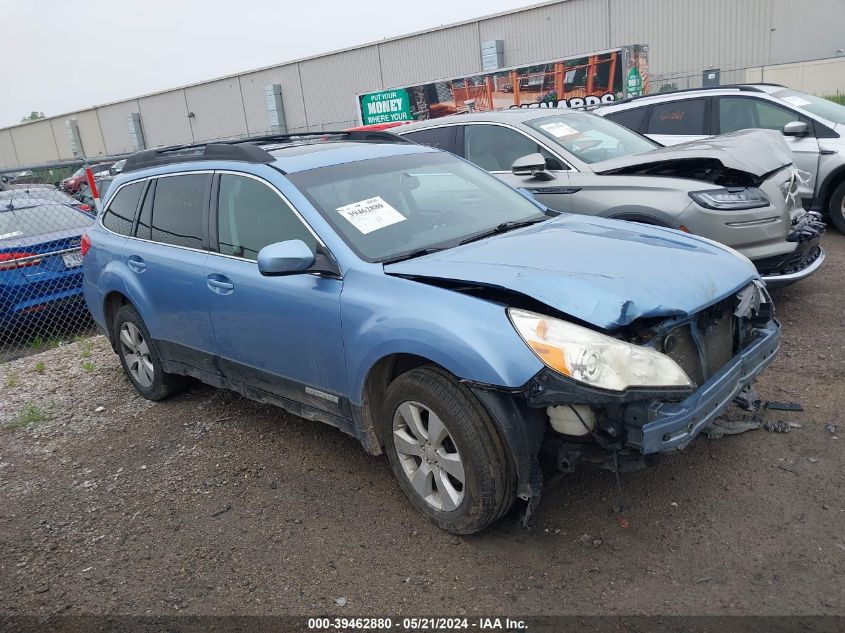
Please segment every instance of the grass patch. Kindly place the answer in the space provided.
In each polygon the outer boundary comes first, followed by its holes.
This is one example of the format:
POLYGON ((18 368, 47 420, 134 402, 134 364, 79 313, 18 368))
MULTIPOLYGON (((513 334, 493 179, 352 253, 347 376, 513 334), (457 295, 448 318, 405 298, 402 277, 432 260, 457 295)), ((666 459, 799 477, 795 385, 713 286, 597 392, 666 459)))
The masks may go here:
POLYGON ((45 363, 42 361, 38 361, 35 365, 34 369, 36 373, 40 374, 44 374, 46 367, 45 363))
POLYGON ((23 408, 19 414, 6 426, 13 429, 25 428, 44 421, 49 418, 45 410, 33 404, 29 404, 23 408))
POLYGON ((90 358, 92 354, 93 343, 90 339, 86 339, 79 342, 78 344, 80 348, 80 354, 82 358, 90 358))
POLYGON ((838 104, 845 106, 845 94, 836 93, 838 94, 828 95, 823 97, 838 104))
POLYGON ((86 372, 90 373, 94 372, 96 369, 96 367, 94 363, 90 361, 86 361, 81 364, 83 368, 86 372))
POLYGON ((19 382, 19 376, 16 371, 11 371, 6 374, 4 382, 6 387, 12 388, 17 386, 19 382))
POLYGON ((41 350, 44 346, 45 342, 42 336, 38 335, 33 338, 30 345, 33 349, 37 350, 41 350))

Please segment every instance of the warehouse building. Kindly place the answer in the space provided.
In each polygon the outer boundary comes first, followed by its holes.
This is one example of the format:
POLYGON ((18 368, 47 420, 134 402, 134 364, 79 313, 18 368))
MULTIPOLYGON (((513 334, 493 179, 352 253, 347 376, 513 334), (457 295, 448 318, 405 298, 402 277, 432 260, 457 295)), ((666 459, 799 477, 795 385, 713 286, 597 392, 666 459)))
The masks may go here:
MULTIPOLYGON (((159 146, 279 132, 322 131, 367 123, 432 117, 470 109, 500 108, 539 102, 561 107, 617 98, 639 92, 767 79, 766 68, 779 64, 801 62, 818 65, 842 55, 845 48, 845 0, 557 0, 525 8, 134 98, 0 130, 0 169, 85 157, 91 159, 159 146)), ((815 77, 826 77, 826 67, 814 68, 815 77)))

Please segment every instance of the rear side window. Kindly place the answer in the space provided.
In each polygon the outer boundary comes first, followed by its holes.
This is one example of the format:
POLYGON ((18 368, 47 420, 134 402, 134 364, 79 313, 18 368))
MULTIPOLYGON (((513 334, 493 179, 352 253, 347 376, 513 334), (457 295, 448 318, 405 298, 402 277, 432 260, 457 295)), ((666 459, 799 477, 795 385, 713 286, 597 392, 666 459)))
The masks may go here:
POLYGON ((425 129, 405 134, 403 136, 417 143, 447 151, 453 151, 457 126, 448 126, 430 129, 425 129))
POLYGON ((104 213, 102 222, 107 229, 122 235, 130 235, 138 204, 144 184, 143 182, 126 185, 118 191, 111 203, 104 213))
POLYGON ((151 228, 152 208, 156 181, 152 180, 144 198, 141 208, 135 232, 136 236, 143 239, 151 240, 151 228))
POLYGON ((210 174, 192 174, 158 178, 155 189, 151 227, 151 239, 157 242, 198 249, 204 248, 205 202, 210 178, 210 174))
POLYGON ((647 108, 641 107, 639 108, 633 108, 622 110, 618 112, 612 112, 606 115, 605 118, 609 119, 634 131, 639 131, 642 124, 645 112, 647 108))
POLYGON ((679 135, 706 135, 704 118, 705 112, 705 98, 676 101, 654 105, 648 122, 647 133, 652 134, 679 135))
POLYGON ((255 260, 259 251, 265 246, 277 242, 289 240, 302 240, 315 252, 316 240, 292 209, 274 190, 256 179, 222 173, 220 180, 218 202, 218 241, 220 253, 255 260))

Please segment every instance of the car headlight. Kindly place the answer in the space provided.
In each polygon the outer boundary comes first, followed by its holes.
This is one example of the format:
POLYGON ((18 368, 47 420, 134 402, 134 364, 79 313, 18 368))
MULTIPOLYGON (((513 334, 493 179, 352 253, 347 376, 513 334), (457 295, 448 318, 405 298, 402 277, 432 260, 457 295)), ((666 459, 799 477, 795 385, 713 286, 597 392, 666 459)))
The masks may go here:
POLYGON ((547 367, 578 381, 594 387, 618 391, 622 391, 630 387, 687 387, 693 385, 690 379, 676 362, 667 356, 650 348, 628 343, 558 319, 515 308, 509 308, 507 312, 513 325, 524 341, 547 367))
POLYGON ((699 205, 709 209, 720 210, 743 210, 764 207, 769 205, 769 201, 759 189, 754 187, 746 188, 727 188, 690 192, 689 196, 699 205))

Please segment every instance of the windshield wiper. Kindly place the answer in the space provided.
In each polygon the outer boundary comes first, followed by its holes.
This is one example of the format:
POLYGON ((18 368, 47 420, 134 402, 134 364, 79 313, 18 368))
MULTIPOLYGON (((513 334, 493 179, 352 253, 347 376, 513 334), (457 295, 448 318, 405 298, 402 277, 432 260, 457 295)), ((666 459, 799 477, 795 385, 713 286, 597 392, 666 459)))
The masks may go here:
POLYGON ((406 260, 437 252, 445 250, 445 247, 425 247, 403 254, 395 256, 380 261, 383 264, 388 264, 406 260))
POLYGON ((510 221, 501 223, 490 229, 466 238, 460 241, 459 245, 465 244, 495 235, 507 232, 514 229, 532 225, 550 219, 550 216, 545 215, 541 217, 517 221, 510 221))

